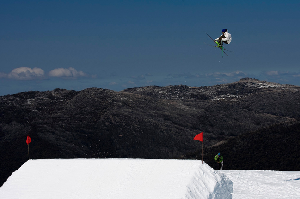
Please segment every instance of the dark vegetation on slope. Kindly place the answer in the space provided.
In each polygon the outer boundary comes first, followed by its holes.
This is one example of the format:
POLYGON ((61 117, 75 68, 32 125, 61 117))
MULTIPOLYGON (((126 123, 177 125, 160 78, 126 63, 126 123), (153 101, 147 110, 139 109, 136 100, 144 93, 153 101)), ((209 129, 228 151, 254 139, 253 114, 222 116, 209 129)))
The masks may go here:
MULTIPOLYGON (((272 143, 277 143, 270 134, 276 131, 276 125, 287 132, 293 128, 293 133, 285 133, 287 143, 298 136, 297 131, 300 113, 300 88, 296 86, 272 83, 246 78, 234 83, 205 87, 171 86, 163 87, 151 86, 127 89, 120 92, 115 92, 107 89, 91 88, 80 91, 73 91, 61 89, 42 92, 26 92, 0 97, 0 131, 1 165, 0 184, 4 183, 8 176, 25 162, 28 158, 27 153, 26 136, 30 135, 32 139, 30 146, 30 159, 48 158, 197 158, 196 150, 200 148, 200 143, 193 140, 194 136, 202 131, 205 133, 206 161, 211 164, 212 156, 219 150, 223 151, 225 160, 232 169, 272 169, 275 164, 266 164, 268 159, 272 162, 277 161, 280 157, 266 157, 259 153, 251 153, 251 157, 244 154, 244 150, 250 151, 247 146, 254 148, 260 147, 260 141, 252 143, 251 139, 243 136, 247 136, 265 132, 271 132, 264 137, 272 143), (256 159, 254 164, 251 158, 256 159)), ((292 164, 299 165, 299 159, 294 158, 294 151, 283 148, 288 157, 282 161, 276 169, 281 170, 296 170, 292 164), (294 163, 286 162, 291 159, 295 159, 294 163)), ((275 148, 272 144, 266 144, 263 149, 268 153, 275 148)))
MULTIPOLYGON (((286 123, 273 125, 267 128, 264 128, 257 131, 244 134, 230 139, 225 143, 212 147, 206 147, 204 150, 204 161, 216 169, 218 169, 218 165, 214 162, 213 157, 220 151, 224 159, 224 165, 223 169, 230 170, 275 170, 298 171, 300 170, 300 157, 299 153, 300 147, 300 122, 293 124, 288 124, 286 123)), ((201 150, 187 155, 185 158, 194 158, 201 159, 201 150)))

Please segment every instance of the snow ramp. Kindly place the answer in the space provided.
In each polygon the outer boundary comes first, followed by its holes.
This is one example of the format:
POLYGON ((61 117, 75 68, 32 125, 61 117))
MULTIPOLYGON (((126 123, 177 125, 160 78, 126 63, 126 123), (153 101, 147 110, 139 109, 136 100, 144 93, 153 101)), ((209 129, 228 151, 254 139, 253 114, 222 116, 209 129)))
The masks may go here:
POLYGON ((223 174, 215 171, 206 164, 196 160, 127 159, 48 159, 46 160, 29 160, 16 171, 12 174, 0 189, 0 198, 13 199, 61 199, 84 199, 82 198, 91 199, 97 198, 102 199, 203 199, 232 198, 233 186, 233 182, 223 174))

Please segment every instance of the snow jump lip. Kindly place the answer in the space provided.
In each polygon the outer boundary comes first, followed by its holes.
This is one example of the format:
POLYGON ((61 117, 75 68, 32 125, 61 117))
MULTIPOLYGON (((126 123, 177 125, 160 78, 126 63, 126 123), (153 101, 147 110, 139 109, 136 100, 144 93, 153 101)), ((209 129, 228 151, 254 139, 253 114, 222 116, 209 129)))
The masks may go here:
POLYGON ((12 174, 0 189, 0 198, 30 198, 63 198, 67 199, 82 198, 114 198, 123 199, 158 198, 169 199, 184 198, 224 198, 224 194, 231 198, 231 194, 233 190, 233 184, 225 175, 215 171, 206 164, 202 164, 202 160, 172 160, 150 159, 49 159, 45 160, 29 160, 25 164, 12 174))

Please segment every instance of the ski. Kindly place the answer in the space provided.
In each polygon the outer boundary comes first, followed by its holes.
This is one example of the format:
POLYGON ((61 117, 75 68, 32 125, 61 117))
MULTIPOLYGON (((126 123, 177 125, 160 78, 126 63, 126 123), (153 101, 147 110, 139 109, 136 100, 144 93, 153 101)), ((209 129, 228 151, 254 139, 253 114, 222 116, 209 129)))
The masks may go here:
MULTIPOLYGON (((228 56, 229 55, 225 52, 223 51, 225 50, 223 46, 218 44, 216 45, 218 46, 214 46, 218 48, 222 51, 222 59, 223 57, 223 53, 228 56)), ((206 33, 211 40, 216 44, 215 40, 209 35, 206 33)))
MULTIPOLYGON (((209 46, 219 48, 218 46, 211 45, 204 42, 204 44, 208 45, 209 46)), ((233 52, 227 49, 223 48, 223 50, 230 52, 233 52)))

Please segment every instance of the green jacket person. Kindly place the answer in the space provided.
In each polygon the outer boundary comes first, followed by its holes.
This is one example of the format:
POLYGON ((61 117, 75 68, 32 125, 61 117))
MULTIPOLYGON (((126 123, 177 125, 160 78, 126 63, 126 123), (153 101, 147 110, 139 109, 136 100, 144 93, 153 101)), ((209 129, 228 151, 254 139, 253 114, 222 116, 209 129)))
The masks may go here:
POLYGON ((222 157, 220 153, 218 153, 214 158, 214 159, 216 162, 217 163, 218 163, 220 171, 221 169, 222 171, 223 163, 223 155, 222 157))

